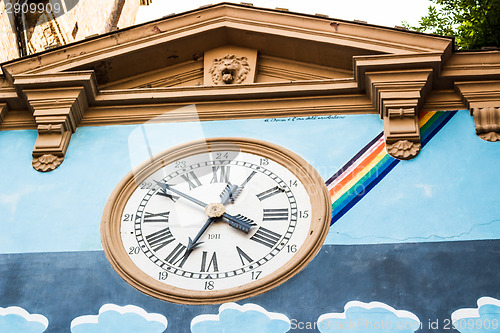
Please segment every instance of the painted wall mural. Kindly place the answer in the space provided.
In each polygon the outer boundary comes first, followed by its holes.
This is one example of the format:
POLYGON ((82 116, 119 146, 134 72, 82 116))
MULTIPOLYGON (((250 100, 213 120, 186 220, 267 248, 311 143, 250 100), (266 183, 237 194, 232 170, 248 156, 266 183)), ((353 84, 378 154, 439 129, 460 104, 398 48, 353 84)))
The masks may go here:
POLYGON ((357 301, 351 301, 346 304, 343 313, 329 313, 321 315, 318 319, 317 324, 321 333, 336 332, 363 332, 367 333, 378 332, 387 332, 410 333, 417 331, 421 327, 421 323, 418 317, 414 314, 408 311, 395 309, 390 306, 380 302, 375 302, 365 303, 357 301))
POLYGON ((99 310, 99 315, 87 315, 78 317, 72 320, 71 325, 71 333, 117 332, 128 333, 142 332, 159 333, 164 332, 168 325, 168 321, 163 315, 154 313, 148 313, 143 309, 133 305, 119 306, 112 304, 104 304, 99 310))
POLYGON ((28 313, 25 309, 15 306, 9 306, 11 307, 4 308, 0 307, 0 332, 15 332, 36 333, 40 333, 45 331, 48 326, 48 319, 42 315, 38 314, 32 314, 28 313))
MULTIPOLYGON (((500 333, 500 289, 497 282, 500 271, 500 175, 500 145, 480 140, 471 130, 475 124, 467 111, 449 112, 430 112, 422 115, 420 124, 425 147, 414 161, 397 162, 385 153, 380 133, 382 125, 377 115, 364 115, 177 123, 150 123, 142 125, 81 127, 74 134, 64 164, 49 174, 38 173, 31 168, 31 157, 23 153, 32 150, 37 131, 0 131, 0 156, 10 156, 0 162, 0 227, 0 332, 175 332, 227 332, 237 326, 236 332, 379 332, 404 333, 423 332, 500 333), (99 231, 102 211, 111 191, 130 169, 162 150, 190 140, 220 136, 244 136, 274 142, 299 154, 316 168, 331 191, 334 216, 326 241, 316 258, 299 274, 282 285, 264 294, 235 303, 195 306, 168 303, 146 296, 125 283, 111 268, 102 250, 99 231)), ((194 105, 188 112, 197 112, 194 105)))
MULTIPOLYGON (((234 303, 225 303, 219 306, 218 314, 202 314, 193 318, 190 323, 190 333, 225 333, 229 332, 248 333, 258 332, 263 333, 283 333, 299 330, 317 330, 322 333, 337 332, 354 333, 358 332, 369 333, 383 332, 392 333, 410 333, 423 330, 425 325, 428 329, 442 330, 457 330, 462 333, 477 332, 489 332, 496 333, 500 331, 500 300, 489 297, 483 297, 477 300, 478 307, 459 309, 453 312, 450 319, 445 319, 439 329, 439 321, 422 322, 414 313, 404 310, 397 310, 387 304, 375 301, 368 303, 357 301, 349 301, 344 307, 344 312, 327 313, 321 314, 315 322, 305 322, 294 319, 290 320, 285 314, 270 312, 257 304, 249 303, 241 305, 234 303)), ((113 304, 105 304, 99 310, 99 315, 83 315, 72 320, 70 328, 71 333, 139 332, 160 333, 167 331, 168 321, 166 317, 157 313, 149 313, 137 306, 132 305, 120 306, 113 304)), ((0 328, 5 332, 41 333, 45 331, 49 323, 45 316, 38 314, 31 314, 19 307, 0 308, 0 328)))
POLYGON ((219 313, 216 315, 200 315, 194 318, 191 322, 191 333, 231 332, 251 333, 255 332, 268 333, 287 333, 290 329, 290 320, 286 315, 279 313, 273 313, 269 312, 259 305, 249 303, 242 305, 235 303, 224 303, 219 308, 219 313))
POLYGON ((451 320, 454 327, 461 333, 495 332, 496 333, 500 332, 500 300, 490 297, 481 297, 477 302, 478 308, 469 308, 459 309, 453 312, 451 316, 451 320))

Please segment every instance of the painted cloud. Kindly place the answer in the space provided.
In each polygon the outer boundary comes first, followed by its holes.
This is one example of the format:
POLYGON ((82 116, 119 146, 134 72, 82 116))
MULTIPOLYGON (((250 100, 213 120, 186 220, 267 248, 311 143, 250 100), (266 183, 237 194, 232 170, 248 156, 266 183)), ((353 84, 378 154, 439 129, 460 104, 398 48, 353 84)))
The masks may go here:
POLYGON ((113 333, 117 332, 124 333, 138 333, 142 332, 153 333, 160 333, 165 331, 168 323, 166 318, 163 315, 154 313, 148 313, 143 309, 137 306, 129 305, 123 307, 112 304, 105 304, 100 309, 98 315, 88 315, 75 318, 71 323, 71 333, 113 333))
POLYGON ((40 333, 45 331, 48 326, 48 320, 45 316, 38 314, 30 314, 22 308, 14 306, 5 308, 0 307, 0 332, 12 332, 35 333, 40 333))
POLYGON ((227 332, 250 333, 284 333, 290 331, 290 321, 288 317, 283 314, 269 312, 258 305, 249 303, 241 306, 235 303, 227 303, 220 306, 218 315, 200 315, 194 318, 191 323, 191 333, 218 333, 227 332))
POLYGON ((500 333, 500 300, 489 297, 482 297, 477 302, 478 308, 467 308, 456 310, 451 316, 453 325, 460 333, 500 333))
POLYGON ((321 333, 338 332, 383 333, 383 332, 398 333, 412 333, 416 331, 420 328, 420 321, 417 316, 410 312, 402 310, 396 310, 388 305, 378 302, 365 303, 357 301, 351 301, 346 304, 343 313, 329 313, 321 315, 318 319, 317 323, 317 327, 321 333))

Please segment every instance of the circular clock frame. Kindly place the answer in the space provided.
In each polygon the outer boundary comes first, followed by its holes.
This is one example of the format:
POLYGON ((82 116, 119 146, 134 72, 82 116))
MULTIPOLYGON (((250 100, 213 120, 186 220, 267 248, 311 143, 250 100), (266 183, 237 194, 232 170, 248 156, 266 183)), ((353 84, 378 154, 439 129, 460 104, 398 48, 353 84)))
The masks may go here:
POLYGON ((260 140, 241 138, 212 138, 187 143, 164 151, 141 165, 129 173, 117 186, 106 203, 101 222, 101 235, 104 252, 114 270, 129 284, 144 293, 159 299, 182 304, 213 304, 239 300, 263 293, 283 283, 303 269, 315 256, 323 244, 329 229, 331 217, 331 202, 329 194, 324 182, 315 169, 298 155, 280 146, 260 140), (289 261, 274 272, 265 277, 241 286, 223 290, 201 291, 178 288, 158 281, 146 274, 136 266, 128 255, 122 243, 121 234, 121 218, 126 205, 132 194, 145 179, 163 166, 189 156, 201 153, 212 153, 218 151, 233 151, 244 152, 261 156, 277 162, 292 172, 305 187, 310 199, 311 209, 311 224, 305 241, 289 261))

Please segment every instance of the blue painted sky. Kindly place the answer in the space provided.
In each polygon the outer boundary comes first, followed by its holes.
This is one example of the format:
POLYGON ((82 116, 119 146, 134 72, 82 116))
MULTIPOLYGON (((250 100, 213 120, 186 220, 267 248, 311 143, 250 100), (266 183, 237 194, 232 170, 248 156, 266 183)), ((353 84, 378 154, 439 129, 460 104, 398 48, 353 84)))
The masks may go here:
MULTIPOLYGON (((143 132, 146 136, 153 154, 190 140, 206 137, 232 136, 256 138, 275 143, 296 152, 314 166, 325 180, 334 173, 382 130, 382 123, 377 115, 349 115, 334 119, 305 119, 295 118, 217 121, 211 122, 165 123, 120 126, 80 127, 72 137, 65 161, 54 172, 40 173, 31 168, 31 154, 36 138, 36 131, 0 131, 0 156, 9 156, 0 161, 0 224, 5 232, 0 235, 0 253, 101 250, 100 221, 105 202, 119 181, 135 166, 147 159, 149 155, 143 132)), ((500 238, 500 206, 496 202, 500 195, 500 177, 496 169, 500 162, 500 144, 482 141, 474 134, 473 119, 464 111, 458 113, 426 147, 415 160, 401 163, 331 229, 327 244, 355 244, 389 242, 410 242, 500 238)))

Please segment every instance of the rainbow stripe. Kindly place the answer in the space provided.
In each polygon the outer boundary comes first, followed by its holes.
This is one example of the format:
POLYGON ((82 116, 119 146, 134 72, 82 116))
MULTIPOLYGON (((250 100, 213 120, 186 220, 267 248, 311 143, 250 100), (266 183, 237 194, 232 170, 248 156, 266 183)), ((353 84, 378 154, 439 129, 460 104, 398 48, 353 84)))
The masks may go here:
MULTIPOLYGON (((331 178, 326 181, 326 184, 331 196, 333 209, 331 224, 333 224, 358 202, 390 172, 400 161, 392 157, 386 152, 383 132, 378 135, 362 149, 336 173, 331 178)), ((442 111, 421 113, 419 120, 419 124, 421 133, 421 144, 423 148, 428 142, 456 113, 456 111, 446 112, 442 111)))

